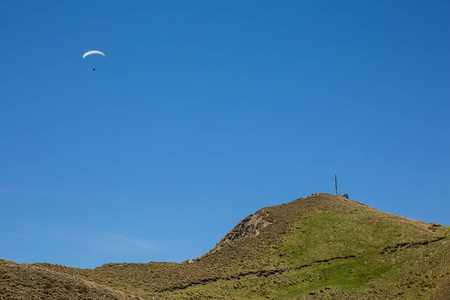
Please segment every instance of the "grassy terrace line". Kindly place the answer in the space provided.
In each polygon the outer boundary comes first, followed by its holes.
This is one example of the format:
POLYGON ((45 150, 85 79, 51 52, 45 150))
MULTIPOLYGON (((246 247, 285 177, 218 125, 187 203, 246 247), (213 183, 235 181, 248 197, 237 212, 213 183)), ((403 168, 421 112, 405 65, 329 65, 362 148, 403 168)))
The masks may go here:
POLYGON ((3 260, 0 261, 0 299, 85 299, 391 299, 395 298, 416 299, 450 299, 450 227, 426 223, 379 211, 358 202, 341 197, 327 194, 316 194, 309 197, 297 199, 290 203, 263 208, 241 221, 209 252, 196 259, 179 263, 152 262, 145 264, 120 264, 110 263, 94 269, 80 269, 48 264, 19 264, 3 260))
MULTIPOLYGON (((171 291, 183 289, 194 286, 200 284, 210 283, 215 282, 221 280, 226 280, 241 279, 242 277, 249 276, 266 277, 282 273, 288 271, 293 271, 292 267, 287 269, 262 270, 258 271, 251 271, 243 273, 224 278, 225 277, 208 278, 201 280, 203 281, 189 283, 188 285, 182 286, 177 286, 163 290, 159 291, 171 291)), ((322 260, 317 261, 312 264, 308 265, 302 265, 294 269, 300 270, 300 269, 312 266, 314 264, 332 261, 332 260, 353 258, 356 256, 352 255, 347 257, 338 257, 322 260)))

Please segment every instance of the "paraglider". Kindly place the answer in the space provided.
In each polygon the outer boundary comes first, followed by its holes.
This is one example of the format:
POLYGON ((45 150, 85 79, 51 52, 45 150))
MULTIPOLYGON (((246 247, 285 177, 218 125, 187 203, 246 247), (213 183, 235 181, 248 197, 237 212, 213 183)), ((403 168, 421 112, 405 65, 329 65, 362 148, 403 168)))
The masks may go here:
MULTIPOLYGON (((106 56, 103 52, 96 50, 93 50, 89 51, 85 53, 84 52, 83 59, 88 56, 93 54, 97 54, 101 55, 106 58, 106 56)), ((93 72, 94 71, 97 69, 93 68, 93 72)))

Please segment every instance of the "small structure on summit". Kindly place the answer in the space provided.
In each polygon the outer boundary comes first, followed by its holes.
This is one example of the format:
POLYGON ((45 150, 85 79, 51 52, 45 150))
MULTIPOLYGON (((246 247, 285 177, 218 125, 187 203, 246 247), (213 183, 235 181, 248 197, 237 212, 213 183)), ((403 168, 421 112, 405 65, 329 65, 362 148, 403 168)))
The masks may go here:
MULTIPOLYGON (((341 196, 339 193, 338 195, 338 191, 337 178, 336 173, 334 176, 334 182, 336 194, 337 195, 341 196)), ((348 199, 349 199, 349 195, 347 194, 342 194, 343 198, 344 197, 348 199)))
POLYGON ((337 179, 336 174, 335 173, 334 180, 335 189, 336 191, 336 195, 338 195, 337 179))

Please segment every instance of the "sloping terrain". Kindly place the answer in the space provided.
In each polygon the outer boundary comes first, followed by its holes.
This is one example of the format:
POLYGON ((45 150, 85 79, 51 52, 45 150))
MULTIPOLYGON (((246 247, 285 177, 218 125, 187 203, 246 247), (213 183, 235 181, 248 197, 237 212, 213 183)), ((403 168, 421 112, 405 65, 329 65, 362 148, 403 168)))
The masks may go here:
MULTIPOLYGON (((108 264, 92 269, 79 269, 47 264, 23 265, 28 268, 37 267, 73 280, 92 283, 94 287, 111 289, 146 299, 344 299, 384 299, 395 298, 418 299, 447 299, 450 282, 450 248, 449 227, 417 221, 380 211, 343 197, 326 194, 316 194, 309 197, 298 199, 290 203, 261 209, 240 222, 208 253, 194 260, 182 263, 108 264)), ((6 294, 16 296, 24 287, 13 290, 9 284, 6 294)), ((9 274, 15 274, 15 270, 9 270, 9 274)))
POLYGON ((103 286, 72 276, 36 266, 12 262, 0 259, 0 299, 91 299, 138 299, 137 297, 103 286))

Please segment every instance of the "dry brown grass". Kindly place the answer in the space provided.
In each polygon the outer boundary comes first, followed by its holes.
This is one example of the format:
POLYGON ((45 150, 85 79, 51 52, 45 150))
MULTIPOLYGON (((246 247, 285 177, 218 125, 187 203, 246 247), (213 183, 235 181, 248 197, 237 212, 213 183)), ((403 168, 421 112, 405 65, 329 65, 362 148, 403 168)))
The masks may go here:
POLYGON ((2 259, 0 261, 0 299, 80 299, 138 299, 137 297, 114 290, 112 288, 99 285, 95 283, 62 273, 57 272, 36 266, 24 264, 20 264, 2 259))
POLYGON ((0 284, 0 295, 12 295, 18 299, 31 293, 62 299, 129 299, 128 293, 144 299, 256 299, 382 299, 390 298, 431 299, 445 299, 450 279, 450 241, 448 237, 449 228, 434 224, 430 224, 379 211, 360 203, 342 197, 325 194, 317 194, 309 197, 298 199, 290 203, 261 209, 238 224, 213 250, 193 261, 180 263, 117 264, 113 263, 92 269, 79 269, 47 264, 23 265, 2 261, 4 273, 19 278, 13 280, 9 277, 6 284, 0 284), (19 282, 27 283, 19 286, 19 282))

